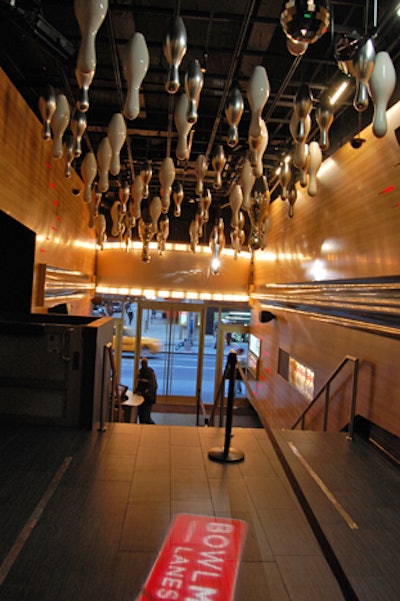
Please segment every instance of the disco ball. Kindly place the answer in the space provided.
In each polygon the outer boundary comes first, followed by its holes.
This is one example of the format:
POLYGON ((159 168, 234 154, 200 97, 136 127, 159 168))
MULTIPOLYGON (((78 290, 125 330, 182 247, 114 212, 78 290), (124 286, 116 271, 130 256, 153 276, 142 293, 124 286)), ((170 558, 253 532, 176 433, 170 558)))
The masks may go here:
POLYGON ((290 0, 286 3, 280 18, 282 28, 286 36, 296 42, 300 42, 310 44, 315 42, 327 31, 330 21, 330 17, 329 4, 328 0, 325 1, 315 2, 304 0, 290 0))

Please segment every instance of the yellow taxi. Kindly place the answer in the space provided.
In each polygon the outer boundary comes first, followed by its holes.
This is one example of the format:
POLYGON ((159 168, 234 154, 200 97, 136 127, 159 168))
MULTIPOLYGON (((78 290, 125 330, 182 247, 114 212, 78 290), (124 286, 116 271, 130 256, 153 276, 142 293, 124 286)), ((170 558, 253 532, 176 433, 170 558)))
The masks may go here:
MULTIPOLYGON (((161 341, 155 338, 146 336, 141 337, 140 351, 141 355, 152 354, 160 352, 162 347, 161 341)), ((129 352, 134 353, 136 348, 136 337, 133 328, 127 326, 123 326, 122 348, 122 352, 129 352)), ((115 347, 116 342, 116 338, 114 334, 113 339, 113 346, 115 347)))

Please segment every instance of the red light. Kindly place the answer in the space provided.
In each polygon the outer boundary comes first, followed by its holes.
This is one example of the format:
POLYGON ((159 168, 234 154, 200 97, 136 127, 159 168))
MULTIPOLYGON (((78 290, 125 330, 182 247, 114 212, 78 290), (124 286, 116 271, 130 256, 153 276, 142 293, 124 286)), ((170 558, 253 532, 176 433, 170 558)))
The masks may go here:
POLYGON ((53 204, 56 206, 59 206, 59 202, 57 200, 53 200, 53 204))
POLYGON ((55 185, 53 182, 50 182, 49 184, 52 189, 55 189, 56 186, 55 185))
POLYGON ((53 231, 57 231, 57 228, 55 226, 51 226, 51 228, 53 231))
POLYGON ((393 191, 394 190, 394 186, 392 185, 388 187, 383 190, 380 194, 385 194, 393 191))
POLYGON ((45 163, 47 168, 50 169, 52 168, 51 164, 48 162, 45 163))

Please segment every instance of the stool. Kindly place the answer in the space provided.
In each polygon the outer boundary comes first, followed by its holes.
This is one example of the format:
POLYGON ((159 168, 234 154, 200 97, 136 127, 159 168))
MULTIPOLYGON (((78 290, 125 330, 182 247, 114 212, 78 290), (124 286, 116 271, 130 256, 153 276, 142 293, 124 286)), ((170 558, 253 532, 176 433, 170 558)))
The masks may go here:
POLYGON ((128 389, 125 393, 128 398, 127 400, 121 403, 123 408, 124 416, 124 423, 136 423, 137 417, 137 409, 144 401, 144 397, 129 390, 128 389))

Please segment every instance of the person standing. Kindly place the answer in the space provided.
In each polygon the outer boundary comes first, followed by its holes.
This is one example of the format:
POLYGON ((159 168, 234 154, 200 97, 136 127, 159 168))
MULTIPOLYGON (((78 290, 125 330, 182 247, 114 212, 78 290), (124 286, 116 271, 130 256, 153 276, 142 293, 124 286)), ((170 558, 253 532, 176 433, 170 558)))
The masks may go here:
POLYGON ((139 423, 152 424, 156 423, 152 420, 151 415, 152 406, 156 401, 156 397, 158 385, 154 370, 148 365, 148 359, 145 357, 141 359, 141 367, 138 373, 138 376, 136 388, 134 392, 143 396, 144 401, 138 408, 139 423))

